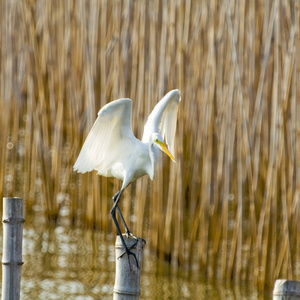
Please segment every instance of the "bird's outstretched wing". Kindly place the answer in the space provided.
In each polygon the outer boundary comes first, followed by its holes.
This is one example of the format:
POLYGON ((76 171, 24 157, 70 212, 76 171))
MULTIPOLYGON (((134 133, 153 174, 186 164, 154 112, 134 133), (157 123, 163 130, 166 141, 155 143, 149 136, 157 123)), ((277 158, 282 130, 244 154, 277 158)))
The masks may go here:
POLYGON ((135 137, 132 132, 131 125, 132 99, 118 99, 107 104, 99 111, 98 116, 86 139, 76 162, 73 168, 79 172, 83 173, 94 170, 103 175, 107 175, 112 165, 116 160, 118 156, 117 151, 123 148, 121 144, 125 141, 131 140, 135 137))
POLYGON ((166 94, 154 108, 152 112, 149 116, 147 121, 144 127, 144 132, 142 140, 144 142, 148 142, 151 134, 155 132, 160 133, 163 138, 167 144, 170 151, 174 156, 174 142, 176 127, 178 107, 181 95, 180 96, 180 91, 176 89, 171 91, 166 94))

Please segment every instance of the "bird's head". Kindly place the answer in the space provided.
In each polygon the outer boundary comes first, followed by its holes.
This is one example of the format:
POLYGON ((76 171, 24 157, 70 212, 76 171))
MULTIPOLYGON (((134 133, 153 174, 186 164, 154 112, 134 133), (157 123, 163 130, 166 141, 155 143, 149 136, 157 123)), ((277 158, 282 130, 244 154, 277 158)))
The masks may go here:
POLYGON ((168 149, 168 148, 160 134, 156 133, 155 132, 152 136, 152 141, 154 146, 155 145, 161 150, 167 154, 174 162, 176 162, 174 157, 170 152, 168 149))

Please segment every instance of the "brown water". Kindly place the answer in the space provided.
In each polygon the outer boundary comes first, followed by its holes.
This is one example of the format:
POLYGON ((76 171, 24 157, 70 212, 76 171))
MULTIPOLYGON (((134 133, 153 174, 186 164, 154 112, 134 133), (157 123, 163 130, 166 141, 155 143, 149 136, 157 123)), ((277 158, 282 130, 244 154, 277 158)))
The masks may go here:
MULTIPOLYGON (((70 228, 68 225, 50 226, 41 221, 35 222, 27 218, 24 228, 22 281, 21 286, 21 299, 76 299, 113 299, 115 263, 114 237, 110 236, 106 237, 100 232, 70 228)), ((167 263, 160 260, 145 246, 142 270, 141 289, 141 299, 269 299, 271 295, 259 295, 248 287, 226 287, 222 284, 216 283, 212 284, 205 282, 198 274, 188 274, 184 271, 173 268, 167 263)))

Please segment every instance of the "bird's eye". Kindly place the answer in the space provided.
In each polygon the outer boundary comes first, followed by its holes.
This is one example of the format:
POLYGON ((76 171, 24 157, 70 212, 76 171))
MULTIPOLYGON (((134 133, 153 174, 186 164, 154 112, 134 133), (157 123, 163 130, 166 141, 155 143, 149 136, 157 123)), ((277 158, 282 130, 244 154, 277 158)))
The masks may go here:
POLYGON ((158 142, 158 138, 157 139, 156 137, 155 142, 158 142))

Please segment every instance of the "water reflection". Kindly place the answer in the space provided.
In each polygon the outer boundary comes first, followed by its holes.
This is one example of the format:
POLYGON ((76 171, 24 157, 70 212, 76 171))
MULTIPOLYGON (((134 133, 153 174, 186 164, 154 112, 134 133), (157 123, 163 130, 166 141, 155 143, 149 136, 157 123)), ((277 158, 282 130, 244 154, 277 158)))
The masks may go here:
POLYGON ((83 231, 79 229, 68 229, 65 227, 59 226, 56 227, 25 228, 24 235, 24 245, 23 250, 25 263, 23 267, 22 276, 22 299, 106 299, 111 299, 112 291, 114 280, 114 251, 113 242, 105 242, 100 233, 96 233, 89 231, 83 231))
MULTIPOLYGON (((115 273, 114 237, 105 237, 100 232, 96 232, 78 229, 71 229, 67 226, 30 225, 27 221, 24 230, 23 255, 24 264, 22 270, 21 299, 76 299, 112 299, 115 273)), ((159 261, 145 246, 141 287, 142 294, 140 299, 258 299, 257 295, 245 290, 226 289, 220 285, 212 285, 205 283, 198 277, 181 273, 172 269, 169 264, 159 261)))

